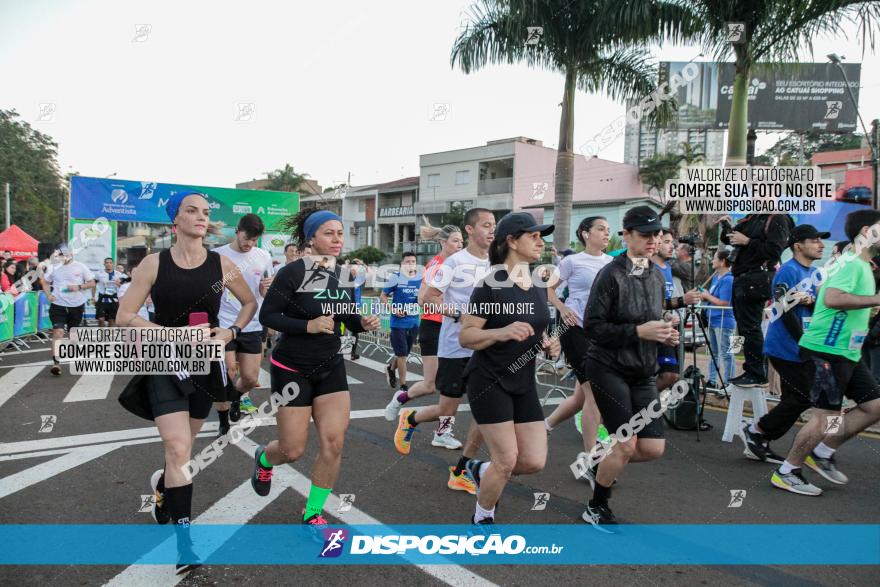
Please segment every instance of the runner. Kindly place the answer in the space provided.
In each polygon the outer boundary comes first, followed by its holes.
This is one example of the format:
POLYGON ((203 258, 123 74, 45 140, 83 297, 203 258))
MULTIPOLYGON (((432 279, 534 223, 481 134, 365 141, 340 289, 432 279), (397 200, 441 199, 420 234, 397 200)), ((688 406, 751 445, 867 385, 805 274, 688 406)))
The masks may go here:
MULTIPOLYGON (((558 311, 565 326, 560 339, 562 350, 576 377, 574 393, 564 400, 545 420, 545 426, 548 433, 562 422, 581 412, 582 433, 584 452, 578 455, 578 459, 585 460, 595 444, 600 424, 600 414, 584 371, 584 362, 589 341, 583 329, 583 316, 593 283, 599 271, 613 259, 603 252, 610 240, 610 227, 605 217, 596 216, 584 218, 577 228, 577 237, 586 250, 563 258, 559 265, 559 277, 548 290, 548 298, 558 311), (555 290, 561 283, 567 284, 568 297, 563 304, 555 290)), ((595 470, 585 465, 584 478, 592 484, 595 482, 595 470)))
POLYGON ((816 496, 823 494, 821 489, 806 481, 801 472, 803 463, 831 483, 842 485, 848 483, 848 477, 836 468, 835 452, 845 442, 880 420, 880 387, 861 358, 861 348, 868 330, 871 308, 880 306, 880 300, 869 260, 880 251, 880 211, 867 209, 850 212, 845 219, 845 234, 858 249, 842 255, 836 262, 836 271, 822 283, 809 327, 800 338, 799 344, 803 355, 810 359, 815 367, 811 390, 811 401, 814 408, 810 421, 800 429, 785 460, 770 478, 773 486, 803 495, 816 496), (843 396, 856 402, 856 407, 841 415, 843 396))
POLYGON ((824 247, 822 240, 829 238, 830 232, 819 233, 812 225, 799 225, 792 230, 790 242, 793 257, 778 269, 772 283, 772 296, 775 301, 782 304, 789 290, 796 291, 796 304, 769 323, 763 350, 770 363, 779 375, 781 386, 781 398, 779 403, 757 422, 748 425, 743 429, 744 455, 753 460, 782 464, 784 458, 771 449, 770 442, 784 436, 795 424, 802 413, 810 407, 810 388, 812 384, 814 369, 812 362, 801 358, 798 342, 811 321, 816 292, 816 287, 810 278, 817 270, 810 265, 822 258, 824 247), (800 286, 805 281, 809 286, 800 286))
POLYGON ((387 380, 392 390, 397 385, 399 376, 400 387, 399 391, 405 393, 408 389, 406 382, 407 372, 406 364, 413 345, 418 335, 419 323, 417 296, 422 278, 417 276, 415 252, 405 252, 402 257, 400 271, 391 276, 387 287, 382 290, 379 301, 384 305, 391 303, 390 338, 394 355, 386 367, 387 380))
MULTIPOLYGON (((464 215, 464 227, 468 237, 468 243, 466 248, 452 255, 437 269, 423 297, 424 302, 442 310, 443 318, 438 347, 438 374, 436 386, 440 393, 439 403, 419 410, 402 409, 394 437, 395 448, 403 455, 410 453, 412 437, 419 423, 440 420, 450 427, 465 390, 463 379, 463 373, 473 351, 462 347, 459 340, 460 320, 476 285, 489 271, 488 249, 492 241, 495 224, 494 216, 491 211, 481 208, 473 208, 464 215)), ((448 488, 476 494, 474 482, 466 472, 465 466, 468 460, 475 457, 481 443, 478 427, 475 423, 470 427, 459 462, 454 466, 449 467, 448 488)))
MULTIPOLYGON (((256 315, 242 330, 241 334, 227 344, 225 357, 229 388, 227 395, 231 401, 215 403, 219 419, 218 435, 223 436, 229 431, 229 421, 235 422, 239 420, 241 411, 251 413, 257 411, 248 394, 258 383, 263 350, 263 328, 256 315), (236 383, 236 373, 239 377, 236 383)), ((256 246, 265 229, 263 222, 257 214, 246 214, 240 218, 233 241, 214 250, 219 254, 231 259, 244 279, 257 302, 258 309, 272 280, 272 258, 267 251, 256 246)), ((226 291, 222 298, 219 313, 220 326, 227 329, 236 321, 241 309, 241 304, 231 291, 226 291)))
MULTIPOLYGON (((210 331, 210 336, 225 343, 236 339, 241 328, 249 323, 256 310, 256 302, 234 263, 203 246, 205 236, 216 229, 209 223, 210 208, 205 195, 194 191, 180 191, 169 198, 165 208, 177 238, 171 248, 144 258, 120 303, 117 319, 119 326, 185 328, 207 316, 208 323, 194 327, 210 331), (228 329, 218 327, 218 315, 222 293, 215 284, 225 284, 242 302, 241 310, 233 326, 228 329), (146 320, 137 314, 149 294, 153 298, 156 322, 146 320)), ((155 421, 163 443, 166 464, 152 475, 151 484, 155 497, 152 514, 159 525, 173 520, 177 536, 178 556, 177 573, 181 574, 200 564, 193 552, 189 532, 193 487, 192 480, 187 478, 185 469, 191 458, 192 444, 210 411, 212 402, 225 399, 225 371, 223 363, 213 361, 209 375, 152 375, 132 378, 120 397, 120 401, 128 410, 155 421)))
POLYGON ((597 527, 618 523, 608 504, 613 482, 619 477, 628 462, 641 462, 661 458, 665 448, 663 423, 660 417, 647 418, 647 425, 636 434, 625 432, 633 416, 644 410, 655 414, 659 394, 654 377, 657 364, 657 348, 659 344, 678 345, 678 332, 670 322, 663 320, 665 289, 663 274, 648 260, 654 255, 660 242, 662 227, 657 213, 647 206, 638 206, 628 210, 623 219, 623 234, 627 244, 626 254, 615 258, 599 272, 593 284, 584 317, 584 329, 591 343, 587 351, 585 371, 605 425, 619 440, 611 451, 606 453, 598 466, 593 495, 582 518, 597 527))
MULTIPOLYGON (((423 380, 415 383, 408 391, 395 393, 385 409, 385 419, 392 422, 397 418, 401 406, 412 399, 435 392, 438 365, 437 352, 443 316, 434 309, 427 306, 419 328, 419 340, 423 370, 423 380)), ((420 235, 423 240, 433 240, 440 243, 441 251, 427 264, 419 291, 418 302, 425 306, 424 297, 429 287, 430 282, 437 269, 451 256, 461 250, 463 243, 460 228, 449 224, 441 228, 435 228, 428 223, 421 228, 420 235)), ((452 427, 448 419, 441 419, 432 439, 432 446, 442 447, 454 450, 462 447, 461 442, 454 437, 452 427)))
POLYGON ((302 522, 320 530, 328 524, 321 513, 339 473, 345 433, 349 423, 350 399, 344 360, 340 352, 341 324, 350 332, 377 330, 380 318, 352 313, 353 299, 351 287, 339 284, 341 268, 335 261, 343 246, 344 230, 341 217, 326 210, 303 210, 286 223, 293 228, 293 240, 300 246, 311 243, 313 254, 285 265, 276 275, 261 308, 260 322, 282 334, 280 341, 273 349, 270 360, 272 391, 280 393, 291 385, 298 395, 285 406, 279 408, 277 416, 278 439, 257 448, 251 483, 258 495, 268 496, 274 466, 298 460, 305 452, 310 419, 314 420, 319 442, 319 453, 312 470, 312 483, 307 503, 302 513, 302 522))
POLYGON ((104 260, 104 271, 100 272, 97 277, 97 285, 95 289, 95 299, 96 316, 99 327, 104 327, 105 318, 107 321, 107 325, 111 327, 115 325, 115 320, 118 309, 118 300, 117 293, 119 288, 122 284, 122 280, 125 276, 124 273, 113 268, 113 259, 109 257, 104 260))
POLYGON ((542 238, 554 232, 554 225, 538 225, 531 214, 524 212, 508 213, 499 221, 489 252, 493 273, 478 285, 470 299, 469 313, 462 316, 461 345, 474 351, 464 373, 471 412, 490 451, 490 462, 470 459, 465 465, 478 490, 473 524, 494 524, 495 507, 511 475, 531 474, 543 470, 547 454, 547 437, 543 423, 543 410, 537 394, 534 359, 541 348, 554 360, 560 349, 558 338, 548 338, 545 332, 550 320, 547 289, 532 282, 529 263, 537 261, 543 253, 545 244, 542 238), (504 311, 506 307, 519 308, 517 312, 504 311))
MULTIPOLYGON (((62 339, 66 330, 81 325, 87 297, 86 291, 96 285, 95 276, 87 266, 80 262, 74 261, 70 250, 65 244, 58 249, 59 264, 52 269, 51 273, 44 275, 43 288, 50 303, 49 316, 52 326, 53 341, 62 339)), ((59 376, 61 372, 61 368, 55 352, 53 343, 53 365, 50 370, 52 375, 59 376)))

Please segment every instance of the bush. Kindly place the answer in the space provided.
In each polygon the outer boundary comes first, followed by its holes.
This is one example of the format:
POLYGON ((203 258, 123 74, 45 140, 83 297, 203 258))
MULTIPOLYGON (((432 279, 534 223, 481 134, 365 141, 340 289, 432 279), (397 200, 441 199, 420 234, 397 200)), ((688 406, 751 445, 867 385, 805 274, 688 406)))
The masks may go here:
POLYGON ((375 247, 370 246, 366 246, 342 255, 342 260, 346 260, 350 261, 355 258, 360 260, 369 265, 381 263, 386 256, 382 251, 375 247))

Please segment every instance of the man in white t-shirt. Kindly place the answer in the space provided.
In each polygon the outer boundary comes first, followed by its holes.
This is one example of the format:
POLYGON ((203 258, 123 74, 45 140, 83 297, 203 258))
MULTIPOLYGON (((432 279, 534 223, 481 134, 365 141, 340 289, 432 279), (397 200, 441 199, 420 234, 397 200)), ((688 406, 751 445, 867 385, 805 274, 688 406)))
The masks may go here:
POLYGON ((104 271, 99 272, 96 279, 97 283, 95 290, 95 299, 96 317, 99 327, 104 327, 105 318, 111 328, 115 325, 115 319, 118 308, 118 292, 125 274, 113 268, 113 259, 109 257, 104 260, 104 271))
MULTIPOLYGON (((273 268, 271 255, 265 250, 257 247, 257 242, 264 231, 264 224, 256 214, 247 214, 239 220, 234 241, 213 250, 233 261, 254 294, 258 304, 257 311, 253 318, 226 347, 225 359, 231 388, 237 370, 240 377, 235 385, 235 393, 224 402, 215 402, 220 421, 219 436, 225 435, 229 429, 229 421, 238 421, 241 411, 252 412, 256 410, 247 394, 257 385, 263 353, 264 330, 258 319, 260 305, 272 281, 273 268)), ((230 328, 236 320, 241 308, 240 302, 229 289, 224 289, 218 316, 221 328, 230 328)))
MULTIPOLYGON (((466 248, 452 255, 437 269, 423 298, 425 303, 442 309, 443 318, 438 345, 438 374, 436 386, 440 393, 439 403, 419 410, 410 409, 401 411, 394 440, 398 453, 408 454, 413 433, 419 423, 440 420, 437 433, 441 435, 449 431, 465 390, 462 375, 473 351, 462 347, 459 342, 460 319, 469 302, 474 288, 489 272, 488 250, 493 238, 495 226, 494 215, 488 209, 476 208, 465 213, 464 225, 468 243, 466 248)), ((477 425, 472 424, 458 465, 451 467, 447 485, 450 489, 467 491, 472 494, 476 494, 476 488, 465 468, 466 461, 475 457, 482 441, 477 425)))
MULTIPOLYGON (((73 260, 72 254, 67 246, 62 245, 58 251, 61 262, 48 274, 43 277, 43 288, 51 304, 49 310, 49 317, 52 323, 53 341, 63 339, 65 329, 78 327, 82 321, 85 304, 88 298, 87 291, 96 285, 95 276, 87 266, 80 262, 73 260)), ((53 365, 50 372, 57 376, 61 374, 61 369, 58 360, 53 351, 53 365)))

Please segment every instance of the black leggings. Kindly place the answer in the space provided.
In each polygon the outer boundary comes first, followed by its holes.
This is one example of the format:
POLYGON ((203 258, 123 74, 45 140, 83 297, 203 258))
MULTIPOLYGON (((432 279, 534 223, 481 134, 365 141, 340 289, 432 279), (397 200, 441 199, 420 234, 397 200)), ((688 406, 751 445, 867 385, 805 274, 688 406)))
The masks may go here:
POLYGON ((585 367, 587 378, 604 423, 610 434, 617 434, 622 425, 629 424, 635 414, 645 409, 645 415, 640 419, 646 423, 643 429, 633 435, 642 438, 653 438, 658 439, 664 437, 664 427, 662 421, 662 414, 654 377, 626 377, 612 370, 604 364, 588 358, 585 367))

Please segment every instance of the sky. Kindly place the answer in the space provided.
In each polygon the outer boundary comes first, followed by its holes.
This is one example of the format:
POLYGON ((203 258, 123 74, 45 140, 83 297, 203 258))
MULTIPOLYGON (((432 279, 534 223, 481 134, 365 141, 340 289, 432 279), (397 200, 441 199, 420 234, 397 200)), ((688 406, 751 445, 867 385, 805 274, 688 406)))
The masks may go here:
MULTIPOLYGON (((518 65, 497 65, 466 75, 450 66, 450 51, 469 1, 451 0, 428 2, 407 0, 343 1, 262 0, 251 2, 188 0, 85 0, 76 2, 0 0, 0 109, 16 109, 23 119, 58 142, 60 170, 91 176, 227 187, 259 177, 288 163, 327 186, 347 181, 360 186, 419 174, 419 154, 477 146, 496 139, 525 135, 556 148, 563 76, 518 65), (435 104, 444 104, 445 117, 435 114, 435 104)), ((863 65, 860 105, 865 123, 880 116, 880 47, 862 56, 853 25, 844 39, 814 39, 814 58, 804 51, 802 61, 825 61, 826 53, 835 52, 863 65)), ((603 96, 578 93, 575 105, 575 146, 580 146, 625 112, 624 106, 603 96)), ((653 50, 658 60, 686 61, 699 56, 699 48, 678 46, 653 50)), ((623 135, 598 155, 614 161, 623 161, 623 135)), ((772 145, 778 135, 759 135, 758 152, 772 145)))

